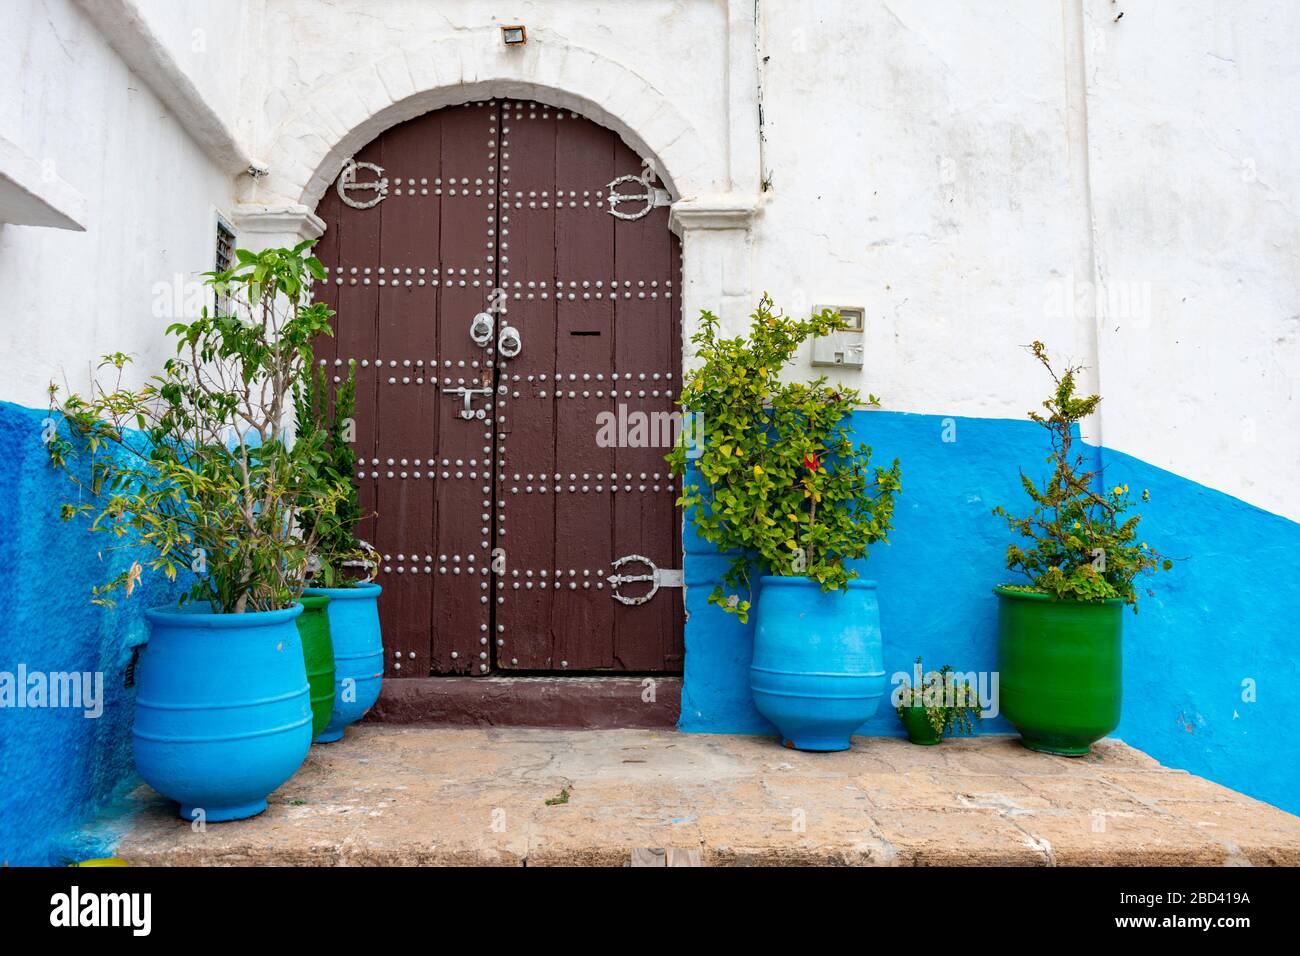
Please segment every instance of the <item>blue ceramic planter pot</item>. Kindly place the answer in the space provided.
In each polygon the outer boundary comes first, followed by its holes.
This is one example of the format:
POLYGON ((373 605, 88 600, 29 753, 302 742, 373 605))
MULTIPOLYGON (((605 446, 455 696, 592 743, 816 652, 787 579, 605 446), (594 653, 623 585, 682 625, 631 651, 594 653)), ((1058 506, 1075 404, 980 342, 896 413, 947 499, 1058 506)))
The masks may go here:
POLYGON ((750 682, 756 708, 777 727, 786 745, 800 750, 835 751, 849 749, 851 733, 874 714, 886 687, 875 582, 852 580, 846 589, 824 593, 818 583, 805 577, 763 576, 756 606, 756 628, 750 682))
POLYGON ((335 658, 335 697, 332 715, 326 728, 316 738, 317 742, 332 742, 343 738, 344 728, 362 718, 378 699, 381 690, 384 661, 377 600, 382 590, 378 584, 366 583, 346 588, 307 588, 304 594, 326 596, 331 599, 327 609, 335 658))
POLYGON ((190 608, 145 611, 152 633, 137 669, 137 697, 133 732, 135 764, 142 778, 158 792, 180 804, 181 818, 213 822, 251 817, 267 809, 267 796, 290 778, 310 751, 312 717, 309 688, 301 643, 295 621, 304 608, 298 605, 280 611, 222 614, 190 608))

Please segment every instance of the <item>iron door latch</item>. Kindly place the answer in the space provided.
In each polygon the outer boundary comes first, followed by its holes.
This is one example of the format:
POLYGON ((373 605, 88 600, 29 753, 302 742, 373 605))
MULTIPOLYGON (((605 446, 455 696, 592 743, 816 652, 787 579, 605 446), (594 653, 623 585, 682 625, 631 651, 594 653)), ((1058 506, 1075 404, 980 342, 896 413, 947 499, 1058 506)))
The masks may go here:
POLYGON ((458 394, 463 398, 464 406, 458 413, 458 417, 469 420, 486 418, 486 411, 482 409, 474 410, 471 406, 472 396, 481 394, 489 396, 492 392, 491 387, 479 388, 469 388, 465 386, 450 388, 443 388, 442 393, 447 394, 458 394))

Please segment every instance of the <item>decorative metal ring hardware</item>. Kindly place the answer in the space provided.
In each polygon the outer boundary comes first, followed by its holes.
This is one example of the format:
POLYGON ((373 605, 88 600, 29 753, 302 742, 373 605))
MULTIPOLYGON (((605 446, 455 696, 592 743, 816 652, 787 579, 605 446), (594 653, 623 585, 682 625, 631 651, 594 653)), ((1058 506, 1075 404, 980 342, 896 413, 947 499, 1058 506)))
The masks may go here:
POLYGON ((607 577, 607 581, 611 587, 611 597, 626 605, 639 605, 647 603, 657 592, 660 587, 683 587, 683 573, 681 569, 660 569, 647 557, 634 554, 630 554, 617 559, 611 565, 616 571, 628 563, 641 563, 648 569, 648 573, 640 574, 614 574, 607 577), (623 583, 651 582, 652 586, 646 594, 635 598, 624 596, 617 591, 623 583))
POLYGON ((519 355, 522 349, 522 342, 520 334, 517 329, 512 326, 506 326, 502 331, 498 344, 498 353, 505 358, 513 358, 519 355))
POLYGON ((373 581, 379 569, 379 552, 368 542, 358 538, 358 544, 368 557, 363 559, 351 559, 343 562, 343 567, 365 569, 367 573, 362 583, 367 583, 373 581))
POLYGON ((671 196, 666 190, 651 185, 643 180, 640 175, 629 174, 616 178, 607 185, 607 200, 609 207, 608 211, 612 216, 627 221, 639 220, 649 214, 654 207, 671 205, 671 196), (631 182, 645 186, 645 193, 625 194, 616 191, 617 186, 631 182), (634 213, 625 213, 618 210, 617 205, 628 202, 645 202, 645 207, 634 213))
POLYGON ((473 317, 470 329, 470 337, 477 346, 484 347, 490 345, 495 331, 495 321, 492 315, 486 312, 480 312, 473 317))
POLYGON ((347 157, 337 183, 337 192, 341 200, 350 207, 358 209, 372 208, 385 199, 388 193, 388 179, 383 175, 384 171, 383 167, 367 162, 357 162, 351 157, 347 157), (356 182, 356 176, 358 169, 367 169, 373 171, 379 179, 368 182, 356 182), (361 190, 373 191, 377 194, 370 200, 360 201, 352 199, 348 193, 361 190))

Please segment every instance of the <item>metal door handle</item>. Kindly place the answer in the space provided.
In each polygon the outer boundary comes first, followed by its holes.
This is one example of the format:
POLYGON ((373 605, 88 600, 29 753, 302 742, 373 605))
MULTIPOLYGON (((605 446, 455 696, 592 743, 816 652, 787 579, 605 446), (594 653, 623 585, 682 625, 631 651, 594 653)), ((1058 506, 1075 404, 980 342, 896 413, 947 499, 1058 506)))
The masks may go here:
POLYGON ((512 326, 507 326, 502 330, 498 345, 498 351, 501 356, 507 358, 513 358, 520 354, 522 347, 522 341, 519 331, 512 326))
POLYGON ((481 347, 487 346, 491 343, 495 329, 494 317, 488 312, 480 312, 471 320, 470 337, 475 344, 481 347))
POLYGON ((458 394, 463 398, 464 406, 457 416, 469 420, 477 418, 482 419, 486 417, 486 413, 483 409, 475 410, 471 408, 472 397, 477 394, 487 395, 492 393, 492 388, 469 388, 465 386, 450 388, 443 388, 442 393, 447 394, 458 394))

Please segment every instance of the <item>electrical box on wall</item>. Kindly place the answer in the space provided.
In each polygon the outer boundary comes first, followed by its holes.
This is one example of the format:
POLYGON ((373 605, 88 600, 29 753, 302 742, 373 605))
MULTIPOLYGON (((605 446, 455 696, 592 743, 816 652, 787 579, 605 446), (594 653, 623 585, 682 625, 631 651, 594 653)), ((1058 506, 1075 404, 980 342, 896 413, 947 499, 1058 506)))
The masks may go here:
POLYGON ((817 305, 813 310, 814 315, 828 308, 840 314, 844 328, 828 335, 814 338, 812 348, 812 366, 841 366, 862 369, 864 361, 865 308, 856 306, 817 305))

